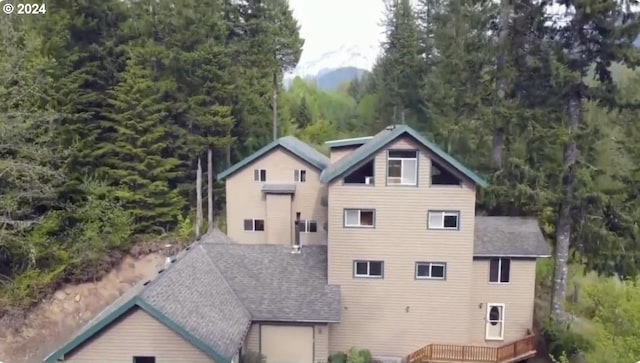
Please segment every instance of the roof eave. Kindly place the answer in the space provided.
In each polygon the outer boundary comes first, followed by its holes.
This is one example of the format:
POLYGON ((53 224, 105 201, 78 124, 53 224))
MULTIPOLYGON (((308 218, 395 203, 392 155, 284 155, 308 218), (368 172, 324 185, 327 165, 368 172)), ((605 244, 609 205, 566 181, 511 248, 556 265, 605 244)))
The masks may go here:
POLYGON ((223 356, 201 341, 189 333, 181 327, 152 306, 144 301, 138 296, 134 296, 127 302, 120 307, 109 314, 89 329, 62 347, 45 358, 43 362, 50 363, 54 363, 64 357, 64 355, 72 351, 106 327, 132 308, 136 306, 140 308, 193 345, 202 351, 218 363, 230 363, 232 358, 223 356))
POLYGON ((494 258, 498 257, 507 258, 549 258, 552 256, 549 254, 478 254, 474 253, 473 257, 476 258, 476 257, 481 258, 494 258))

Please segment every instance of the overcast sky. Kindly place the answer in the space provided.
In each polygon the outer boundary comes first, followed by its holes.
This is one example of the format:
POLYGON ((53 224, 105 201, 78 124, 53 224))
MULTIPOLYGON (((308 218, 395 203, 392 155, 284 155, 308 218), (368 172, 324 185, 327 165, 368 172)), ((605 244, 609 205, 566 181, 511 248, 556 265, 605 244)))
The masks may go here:
POLYGON ((307 59, 316 57, 326 52, 334 50, 343 45, 357 44, 366 46, 379 44, 381 29, 379 25, 383 15, 384 5, 382 0, 289 0, 290 5, 301 27, 301 35, 305 40, 305 44, 302 57, 307 59))

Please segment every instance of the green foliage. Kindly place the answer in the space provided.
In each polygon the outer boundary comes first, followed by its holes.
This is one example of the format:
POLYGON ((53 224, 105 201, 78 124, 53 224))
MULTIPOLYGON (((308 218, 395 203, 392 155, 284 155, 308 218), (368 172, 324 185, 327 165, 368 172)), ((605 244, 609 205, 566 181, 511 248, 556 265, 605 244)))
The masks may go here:
POLYGON ((328 357, 328 363, 372 363, 373 360, 370 351, 366 349, 360 349, 356 347, 351 347, 347 353, 341 352, 337 352, 328 357))
POLYGON ((347 363, 347 361, 348 357, 346 353, 342 352, 336 352, 328 357, 328 363, 347 363))
POLYGON ((570 329, 570 327, 549 317, 543 321, 541 332, 546 342, 548 351, 550 355, 557 359, 559 359, 565 354, 570 357, 580 352, 587 352, 593 349, 593 343, 585 337, 578 333, 570 329))

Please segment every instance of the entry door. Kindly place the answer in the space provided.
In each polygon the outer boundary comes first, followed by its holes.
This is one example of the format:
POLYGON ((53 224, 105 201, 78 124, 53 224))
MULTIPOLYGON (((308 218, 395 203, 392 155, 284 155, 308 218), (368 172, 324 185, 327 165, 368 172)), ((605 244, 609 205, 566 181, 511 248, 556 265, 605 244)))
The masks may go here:
POLYGON ((505 309, 505 304, 490 303, 487 304, 486 319, 486 340, 504 340, 505 309))

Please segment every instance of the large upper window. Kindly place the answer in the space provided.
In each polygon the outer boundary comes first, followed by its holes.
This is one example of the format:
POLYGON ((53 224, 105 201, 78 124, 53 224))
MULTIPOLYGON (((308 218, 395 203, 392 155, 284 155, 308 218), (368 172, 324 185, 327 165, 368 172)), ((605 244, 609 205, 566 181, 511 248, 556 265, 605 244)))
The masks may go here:
POLYGON ((375 225, 375 211, 370 209, 344 209, 344 227, 354 227, 373 228, 375 225))
POLYGON ((413 186, 417 185, 418 173, 418 160, 417 158, 418 152, 414 150, 388 150, 387 171, 387 185, 406 185, 413 186))
POLYGON ((490 261, 490 270, 489 283, 510 283, 510 259, 506 258, 492 258, 490 261))

